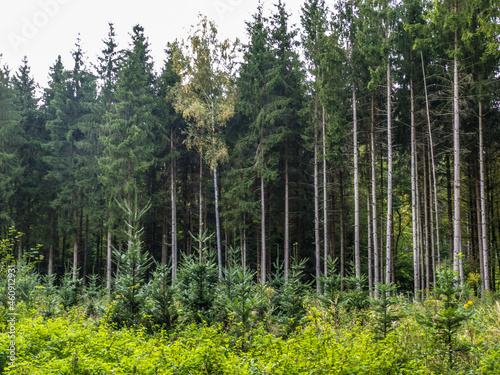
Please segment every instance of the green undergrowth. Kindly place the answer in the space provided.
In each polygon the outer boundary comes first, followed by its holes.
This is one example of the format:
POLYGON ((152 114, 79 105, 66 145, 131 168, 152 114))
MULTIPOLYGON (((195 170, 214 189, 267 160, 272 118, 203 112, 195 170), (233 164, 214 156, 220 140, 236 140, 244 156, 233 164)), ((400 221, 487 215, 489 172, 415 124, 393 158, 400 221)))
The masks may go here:
POLYGON ((376 310, 357 313, 341 312, 342 322, 337 321, 338 313, 307 306, 307 316, 284 335, 271 333, 265 320, 245 331, 237 321, 209 325, 201 323, 180 325, 170 331, 160 330, 152 332, 145 327, 123 327, 119 329, 102 319, 88 317, 80 306, 52 317, 44 317, 36 310, 26 309, 16 317, 16 363, 14 367, 7 367, 7 352, 10 342, 7 333, 7 315, 2 313, 0 323, 0 373, 40 375, 52 374, 290 374, 500 374, 500 306, 495 304, 475 308, 472 303, 467 307, 475 309, 469 321, 455 335, 453 363, 449 363, 447 347, 440 343, 439 334, 418 323, 416 318, 426 305, 398 305, 393 308, 405 313, 405 317, 394 323, 386 337, 380 340, 376 328, 376 310))

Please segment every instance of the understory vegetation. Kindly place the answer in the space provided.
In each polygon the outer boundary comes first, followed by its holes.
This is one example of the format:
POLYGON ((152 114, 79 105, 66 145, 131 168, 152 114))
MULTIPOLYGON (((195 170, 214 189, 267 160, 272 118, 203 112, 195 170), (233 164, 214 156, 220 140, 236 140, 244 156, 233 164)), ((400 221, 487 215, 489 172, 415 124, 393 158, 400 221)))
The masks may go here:
POLYGON ((115 256, 121 270, 114 278, 113 294, 108 295, 105 285, 94 275, 74 280, 70 271, 60 278, 41 276, 36 270, 37 262, 15 261, 8 254, 15 241, 1 241, 5 257, 15 268, 15 308, 8 304, 7 263, 3 261, 0 294, 0 374, 326 374, 497 374, 500 370, 500 305, 493 294, 476 299, 470 286, 460 287, 452 270, 445 267, 437 275, 437 286, 421 300, 399 293, 394 284, 380 284, 370 293, 363 279, 338 277, 334 262, 330 262, 332 276, 322 276, 323 291, 318 295, 311 284, 303 281, 303 262, 293 261, 287 281, 280 271, 266 284, 257 283, 254 273, 239 264, 236 249, 231 251, 231 259, 220 280, 214 257, 202 243, 197 255, 187 256, 181 261, 176 281, 172 283, 170 267, 159 265, 148 275, 149 259, 141 251, 139 233, 133 223, 129 226, 130 250, 115 256), (9 366, 9 321, 15 311, 15 335, 16 357, 13 366, 9 366))

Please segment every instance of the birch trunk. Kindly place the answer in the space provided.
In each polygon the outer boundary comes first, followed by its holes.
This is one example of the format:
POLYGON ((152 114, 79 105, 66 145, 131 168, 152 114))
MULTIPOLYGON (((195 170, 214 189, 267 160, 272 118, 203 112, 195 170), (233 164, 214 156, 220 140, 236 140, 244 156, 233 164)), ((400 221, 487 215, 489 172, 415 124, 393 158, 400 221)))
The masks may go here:
POLYGON ((219 209, 219 201, 218 178, 218 169, 216 165, 213 171, 214 177, 214 181, 215 203, 215 209, 216 227, 217 245, 218 267, 219 280, 222 280, 222 259, 221 236, 220 224, 219 209))

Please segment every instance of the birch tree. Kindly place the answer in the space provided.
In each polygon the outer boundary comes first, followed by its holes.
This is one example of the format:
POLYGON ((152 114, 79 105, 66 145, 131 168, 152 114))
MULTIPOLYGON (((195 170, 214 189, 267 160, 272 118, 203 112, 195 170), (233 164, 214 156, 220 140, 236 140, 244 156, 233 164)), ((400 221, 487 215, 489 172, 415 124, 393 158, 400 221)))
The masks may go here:
POLYGON ((227 148, 224 141, 222 130, 234 113, 234 78, 236 66, 236 49, 239 42, 219 41, 215 24, 205 17, 201 17, 197 28, 188 38, 186 42, 176 42, 169 44, 175 69, 181 79, 172 91, 173 103, 175 108, 189 123, 186 143, 188 148, 195 147, 204 158, 214 176, 216 233, 217 251, 219 275, 222 279, 222 262, 221 229, 219 213, 218 165, 227 158, 227 148))

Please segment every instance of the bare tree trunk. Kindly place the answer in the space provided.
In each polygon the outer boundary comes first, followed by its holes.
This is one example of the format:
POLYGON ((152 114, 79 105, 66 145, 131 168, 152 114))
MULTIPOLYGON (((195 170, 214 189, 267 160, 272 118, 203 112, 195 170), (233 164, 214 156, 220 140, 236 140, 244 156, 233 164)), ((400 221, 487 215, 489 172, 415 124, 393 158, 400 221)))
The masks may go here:
POLYGON ((86 277, 87 262, 88 254, 89 234, 89 217, 87 214, 85 217, 85 236, 84 243, 83 264, 83 282, 85 285, 86 277))
POLYGON ((424 234, 425 240, 424 244, 425 254, 424 262, 425 268, 425 288, 429 293, 430 287, 430 261, 429 232, 429 216, 428 212, 429 210, 428 187, 428 178, 427 168, 426 155, 425 144, 423 147, 424 150, 423 155, 423 165, 424 169, 423 176, 424 187, 423 185, 424 207, 424 234))
POLYGON ((360 239, 359 206, 359 191, 358 168, 358 156, 357 123, 356 88, 354 81, 352 84, 353 128, 353 148, 354 170, 354 209, 355 213, 354 224, 354 244, 355 266, 356 277, 359 278, 361 277, 360 253, 360 239))
POLYGON ((367 244, 368 277, 369 293, 370 297, 373 297, 373 285, 372 256, 372 245, 371 238, 372 240, 371 221, 370 198, 370 194, 369 187, 367 187, 367 244))
POLYGON ((314 130, 314 224, 315 246, 315 264, 316 286, 316 290, 318 294, 321 292, 320 277, 320 244, 319 221, 319 200, 318 177, 318 147, 317 130, 315 125, 314 130))
POLYGON ((288 281, 288 277, 290 266, 289 262, 290 258, 289 243, 290 243, 289 234, 289 185, 288 162, 288 156, 286 151, 285 159, 286 157, 285 164, 285 217, 284 250, 284 262, 285 268, 284 272, 285 280, 288 281))
MULTIPOLYGON (((171 161, 171 241, 172 253, 171 257, 172 261, 171 267, 172 271, 172 282, 176 282, 175 281, 177 277, 178 259, 177 229, 177 213, 176 194, 177 190, 176 183, 177 176, 176 175, 176 158, 174 155, 171 161)), ((171 152, 175 153, 174 137, 173 126, 171 129, 171 152)))
POLYGON ((454 75, 454 79, 453 83, 454 91, 453 99, 454 115, 453 125, 454 163, 454 270, 458 276, 462 287, 464 282, 464 277, 461 253, 461 242, 462 238, 461 233, 461 212, 460 201, 461 187, 460 164, 460 126, 459 122, 460 118, 459 111, 459 99, 458 76, 458 58, 456 54, 458 47, 458 32, 455 30, 455 38, 454 75))
MULTIPOLYGON (((387 182, 387 199, 386 246, 386 283, 391 283, 391 240, 393 224, 393 215, 392 211, 393 207, 393 178, 392 171, 393 167, 392 142, 392 127, 391 104, 391 82, 390 59, 388 55, 387 62, 387 137, 388 141, 387 182)), ((389 39, 389 34, 386 38, 389 39)))
POLYGON ((481 218, 482 214, 481 209, 480 192, 479 181, 475 177, 475 191, 476 215, 478 246, 478 255, 480 268, 481 290, 481 295, 484 295, 485 289, 484 278, 485 280, 484 267, 484 260, 483 245, 482 222, 481 218))
POLYGON ((73 273, 72 280, 75 282, 78 276, 78 236, 76 230, 74 234, 73 249, 73 267, 72 271, 73 273))
POLYGON ((414 102, 413 79, 410 82, 410 92, 411 114, 411 184, 412 216, 412 232, 413 254, 414 284, 414 291, 415 299, 418 295, 419 285, 419 262, 418 239, 418 228, 417 187, 417 176, 416 143, 415 118, 414 111, 414 102))
POLYGON ((446 165, 447 187, 447 203, 448 225, 448 241, 450 257, 450 261, 454 264, 454 256, 453 243, 454 245, 453 236, 453 212, 452 197, 451 174, 451 161, 450 156, 447 152, 446 157, 446 165))
POLYGON ((201 239, 202 238, 203 230, 203 191, 202 187, 203 173, 203 160, 201 152, 200 154, 199 161, 200 165, 199 176, 199 200, 198 198, 199 204, 199 238, 200 240, 198 245, 200 250, 199 259, 200 263, 202 262, 202 258, 203 256, 201 251, 203 246, 201 239))
POLYGON ((375 141, 375 105, 374 98, 372 95, 371 102, 371 124, 370 139, 371 145, 370 149, 371 157, 371 178, 372 200, 372 228, 373 234, 374 272, 375 294, 375 298, 379 297, 378 296, 378 290, 377 283, 380 283, 379 264, 378 236, 377 229, 378 231, 377 220, 377 205, 376 182, 376 164, 375 141))
MULTIPOLYGON (((108 296, 110 295, 111 291, 112 266, 112 256, 111 235, 111 231, 110 224, 108 223, 106 254, 106 285, 108 296)), ((109 222, 111 216, 111 212, 108 212, 108 221, 109 222)))
POLYGON ((484 289, 488 292, 490 289, 489 267, 488 252, 487 230, 486 207, 485 179, 484 162, 484 151, 483 128, 483 122, 482 103, 480 100, 479 105, 479 154, 480 188, 481 221, 481 233, 483 257, 484 277, 484 289))
MULTIPOLYGON (((438 266, 441 270, 440 243, 439 218, 437 185, 436 172, 434 152, 432 130, 431 128, 430 113, 428 97, 426 82, 426 77, 424 65, 423 53, 421 50, 421 57, 423 78, 425 95, 426 105, 427 122, 428 126, 429 146, 431 158, 432 166, 433 185, 434 191, 434 208, 436 224, 436 251, 438 259, 438 266)), ((434 244, 432 247, 434 255, 434 244)), ((434 268, 434 274, 436 269, 434 268)), ((435 274, 434 277, 435 280, 435 274)))
POLYGON ((345 227, 344 218, 344 206, 343 175, 342 171, 340 171, 340 229, 340 265, 341 285, 341 289, 344 290, 344 283, 343 279, 345 276, 345 230, 344 225, 345 227))
POLYGON ((264 177, 260 177, 261 187, 261 260, 260 258, 261 264, 261 282, 263 285, 266 281, 266 234, 265 211, 265 202, 264 177))
POLYGON ((222 259, 221 236, 220 224, 219 209, 219 199, 218 180, 217 171, 218 169, 216 165, 213 171, 214 177, 215 202, 215 209, 216 227, 217 245, 218 267, 219 280, 223 279, 222 278, 222 259))
MULTIPOLYGON (((431 247, 432 275, 432 283, 434 287, 436 284, 436 258, 434 248, 435 250, 435 241, 434 232, 433 227, 434 229, 433 208, 431 203, 429 205, 430 229, 431 227, 430 233, 431 247)), ((433 190, 429 186, 429 196, 430 202, 432 202, 434 197, 433 190)), ((429 171, 432 167, 432 165, 428 165, 429 171)), ((429 153, 428 158, 433 157, 429 153)), ((429 176, 429 181, 431 181, 431 176, 429 176)), ((430 141, 429 144, 430 146, 430 141)))
POLYGON ((324 269, 324 273, 325 277, 328 276, 328 267, 327 263, 328 257, 328 214, 327 209, 328 205, 327 186, 327 173, 326 150, 326 127, 325 114, 324 107, 322 107, 322 133, 323 169, 323 243, 324 269))

